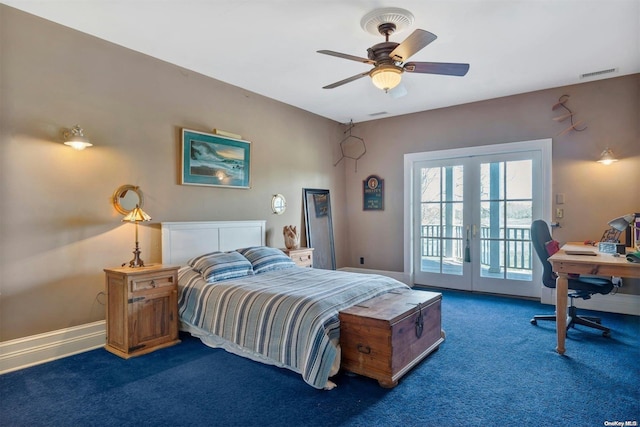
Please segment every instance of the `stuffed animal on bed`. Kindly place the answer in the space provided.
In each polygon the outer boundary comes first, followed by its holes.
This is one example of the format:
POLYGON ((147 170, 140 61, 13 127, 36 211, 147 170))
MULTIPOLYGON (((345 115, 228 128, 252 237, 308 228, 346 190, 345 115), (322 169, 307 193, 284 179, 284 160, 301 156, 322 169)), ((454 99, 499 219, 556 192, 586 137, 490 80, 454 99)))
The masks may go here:
POLYGON ((300 244, 300 236, 296 229, 296 226, 288 225, 283 228, 284 239, 286 248, 289 249, 295 249, 299 248, 300 244))

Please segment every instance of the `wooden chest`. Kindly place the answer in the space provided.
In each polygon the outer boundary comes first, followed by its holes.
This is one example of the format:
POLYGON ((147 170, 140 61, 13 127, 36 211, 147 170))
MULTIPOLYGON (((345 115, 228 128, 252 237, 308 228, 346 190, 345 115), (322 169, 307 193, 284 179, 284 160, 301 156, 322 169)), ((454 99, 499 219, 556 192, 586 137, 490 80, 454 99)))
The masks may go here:
POLYGON ((342 353, 341 366, 345 370, 378 380, 381 386, 389 388, 396 386, 399 378, 433 351, 437 350, 445 338, 441 328, 441 293, 404 289, 392 291, 349 308, 339 313, 340 323, 340 341, 342 353))

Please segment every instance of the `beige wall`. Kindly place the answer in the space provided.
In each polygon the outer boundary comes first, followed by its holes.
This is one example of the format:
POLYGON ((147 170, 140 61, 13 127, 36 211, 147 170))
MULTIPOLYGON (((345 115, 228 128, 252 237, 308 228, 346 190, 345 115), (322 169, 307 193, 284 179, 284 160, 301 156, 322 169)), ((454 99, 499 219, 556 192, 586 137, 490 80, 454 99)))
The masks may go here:
POLYGON ((338 266, 359 266, 358 257, 365 257, 367 268, 401 271, 403 267, 403 153, 554 137, 554 192, 566 193, 565 218, 556 238, 563 241, 599 237, 608 219, 623 213, 640 211, 636 186, 640 180, 639 75, 618 78, 358 124, 353 133, 366 139, 367 152, 356 168, 349 158, 336 168, 343 125, 0 5, 0 232, 0 342, 104 319, 102 269, 126 262, 132 257, 133 231, 109 203, 113 191, 122 184, 139 185, 145 194, 145 210, 153 216, 153 225, 140 227, 142 258, 147 262, 159 262, 159 221, 267 219, 267 244, 282 247, 282 225, 302 223, 302 188, 329 188, 331 195, 338 266), (241 190, 179 185, 179 132, 182 127, 205 131, 218 128, 237 133, 252 142, 252 189, 241 190), (553 121, 551 107, 563 93, 571 94, 570 105, 589 127, 587 131, 555 137, 564 126, 553 121), (386 179, 385 212, 362 212, 362 180, 372 172, 386 179), (79 123, 96 146, 80 153, 61 145, 60 129, 79 123), (606 169, 593 161, 607 144, 624 160, 606 169), (284 215, 275 217, 270 210, 271 195, 278 192, 287 196, 288 208, 284 215))
POLYGON ((563 242, 589 239, 598 240, 612 218, 631 212, 640 212, 640 74, 540 91, 398 117, 362 123, 355 127, 352 133, 365 139, 367 150, 366 155, 358 161, 356 173, 352 161, 346 170, 347 215, 349 219, 350 264, 355 266, 361 257, 365 258, 365 267, 396 271, 403 271, 403 155, 409 153, 540 139, 552 137, 553 175, 553 194, 565 193, 564 217, 560 222, 562 227, 554 232, 554 238, 563 242), (386 180, 385 211, 362 211, 362 182, 369 174, 377 174, 386 180), (551 119, 563 113, 551 109, 562 94, 571 95, 567 105, 574 111, 576 120, 583 120, 587 127, 584 131, 557 135, 568 126, 567 122, 559 123, 551 119), (611 166, 603 166, 595 161, 608 145, 621 160, 611 166))
MULTIPOLYGON (((134 227, 120 222, 121 217, 109 202, 116 187, 125 184, 139 185, 144 193, 145 209, 153 218, 153 225, 140 227, 141 258, 147 263, 160 261, 159 221, 267 219, 267 244, 283 247, 282 227, 287 224, 302 225, 302 188, 330 188, 336 236, 346 236, 344 169, 333 167, 334 143, 343 134, 340 124, 309 113, 0 5, 1 108, 0 121, 0 341, 36 334, 104 319, 103 297, 98 296, 105 286, 102 269, 130 261, 134 242, 134 227), (252 189, 246 190, 179 185, 180 131, 182 127, 204 131, 218 128, 237 133, 252 142, 252 189), (61 129, 78 123, 96 146, 79 152, 61 144, 61 129), (281 192, 288 200, 288 210, 280 217, 271 213, 271 196, 281 192)), ((345 238, 335 240, 338 265, 346 264, 345 238)))

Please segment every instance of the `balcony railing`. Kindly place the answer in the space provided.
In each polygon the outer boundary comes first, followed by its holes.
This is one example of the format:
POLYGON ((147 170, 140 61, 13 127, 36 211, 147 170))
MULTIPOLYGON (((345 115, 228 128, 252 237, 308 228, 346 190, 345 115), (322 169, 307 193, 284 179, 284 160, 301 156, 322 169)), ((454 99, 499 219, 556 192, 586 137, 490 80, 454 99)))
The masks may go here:
MULTIPOLYGON (((491 231, 489 227, 481 227, 480 233, 481 243, 481 256, 480 263, 491 268, 497 268, 506 263, 506 269, 532 270, 532 249, 530 227, 509 227, 499 229, 498 239, 491 236, 491 231)), ((446 257, 462 263, 466 241, 466 237, 462 226, 455 226, 445 227, 445 236, 439 235, 443 227, 436 225, 422 225, 422 257, 446 257)))

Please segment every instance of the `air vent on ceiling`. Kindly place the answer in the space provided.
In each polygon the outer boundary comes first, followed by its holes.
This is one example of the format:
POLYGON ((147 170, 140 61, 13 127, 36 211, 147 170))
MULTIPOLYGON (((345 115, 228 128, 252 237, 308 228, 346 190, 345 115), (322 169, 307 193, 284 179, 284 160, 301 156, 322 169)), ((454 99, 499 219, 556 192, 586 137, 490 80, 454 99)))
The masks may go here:
POLYGON ((617 72, 619 70, 616 68, 611 68, 609 69, 608 69, 597 71, 581 74, 580 77, 581 79, 594 77, 599 76, 604 74, 613 73, 617 72))
POLYGON ((380 112, 378 112, 369 114, 369 116, 373 117, 376 116, 388 114, 388 112, 384 111, 380 112))

